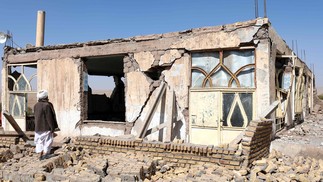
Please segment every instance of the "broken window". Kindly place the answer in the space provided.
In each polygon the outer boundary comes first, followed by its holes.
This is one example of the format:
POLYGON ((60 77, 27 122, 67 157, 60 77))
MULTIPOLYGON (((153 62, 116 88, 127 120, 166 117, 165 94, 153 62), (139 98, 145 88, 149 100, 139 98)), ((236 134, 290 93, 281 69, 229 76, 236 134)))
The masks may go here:
POLYGON ((37 93, 37 66, 34 62, 33 64, 8 65, 8 88, 9 94, 8 103, 6 103, 8 110, 11 115, 16 118, 26 118, 26 131, 30 131, 34 130, 34 114, 33 107, 37 101, 36 95, 37 93))
POLYGON ((86 67, 83 80, 84 80, 84 90, 86 94, 86 106, 87 110, 85 119, 90 120, 115 121, 125 121, 125 83, 123 69, 123 56, 111 56, 109 57, 94 57, 84 58, 86 67))
POLYGON ((255 71, 254 50, 238 50, 234 51, 227 51, 196 53, 192 53, 192 77, 191 88, 201 88, 205 87, 218 88, 234 87, 245 88, 255 88, 255 71))
POLYGON ((250 120, 252 120, 253 112, 252 108, 253 102, 252 93, 223 93, 223 126, 236 127, 246 127, 250 120))
MULTIPOLYGON (((245 49, 247 50, 230 50, 207 52, 192 53, 192 66, 191 70, 192 74, 191 87, 193 89, 199 89, 218 88, 223 90, 209 90, 214 95, 221 91, 221 105, 213 109, 217 109, 221 114, 222 127, 245 127, 248 125, 249 121, 253 119, 253 91, 249 88, 255 88, 255 67, 254 50, 245 49)), ((208 106, 211 108, 215 106, 208 106)), ((215 122, 214 120, 209 122, 215 122)))

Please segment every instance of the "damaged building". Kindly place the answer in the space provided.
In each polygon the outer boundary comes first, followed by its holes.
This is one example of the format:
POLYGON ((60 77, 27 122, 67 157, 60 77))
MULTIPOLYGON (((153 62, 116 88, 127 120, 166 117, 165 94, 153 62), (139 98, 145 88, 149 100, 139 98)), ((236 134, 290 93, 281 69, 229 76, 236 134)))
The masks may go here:
MULTIPOLYGON (((272 134, 286 127, 291 127, 302 120, 313 108, 313 99, 314 75, 304 62, 288 47, 286 43, 276 32, 267 18, 259 18, 254 20, 219 26, 198 28, 185 31, 92 42, 36 47, 21 49, 6 47, 3 59, 2 78, 2 109, 10 113, 23 131, 33 131, 33 106, 35 102, 37 90, 44 89, 48 90, 50 100, 54 105, 60 130, 58 136, 121 136, 130 134, 140 138, 146 138, 150 141, 168 142, 177 139, 183 140, 187 143, 219 146, 231 142, 241 135, 253 120, 272 120, 272 134), (115 86, 111 94, 97 93, 87 80, 92 76, 99 76, 114 80, 115 86)), ((13 131, 12 127, 4 117, 3 124, 4 131, 13 131)))

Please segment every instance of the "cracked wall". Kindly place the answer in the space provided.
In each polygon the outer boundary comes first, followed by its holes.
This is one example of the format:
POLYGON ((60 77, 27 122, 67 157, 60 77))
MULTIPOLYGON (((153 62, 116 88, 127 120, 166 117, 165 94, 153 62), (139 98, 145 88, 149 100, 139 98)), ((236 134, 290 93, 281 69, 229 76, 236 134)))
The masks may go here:
POLYGON ((66 58, 64 59, 42 60, 38 61, 37 66, 37 84, 38 90, 43 89, 48 90, 49 98, 50 102, 52 102, 54 106, 59 127, 62 130, 57 134, 64 133, 70 133, 70 135, 78 135, 78 130, 75 129, 76 124, 81 118, 81 89, 82 85, 81 80, 82 71, 81 66, 82 62, 81 59, 66 58))
MULTIPOLYGON (((276 50, 280 54, 291 54, 290 50, 285 43, 271 27, 267 18, 213 27, 207 27, 192 29, 180 32, 175 32, 103 41, 93 41, 86 43, 48 46, 39 48, 28 48, 27 50, 7 49, 4 58, 5 63, 15 64, 35 62, 39 64, 38 70, 41 77, 45 78, 38 81, 39 85, 50 87, 50 92, 57 94, 58 98, 64 98, 67 103, 62 104, 59 100, 53 102, 59 105, 57 113, 64 124, 63 135, 77 135, 79 131, 75 131, 75 124, 81 120, 82 113, 78 110, 82 99, 82 83, 79 68, 83 58, 100 57, 108 57, 112 55, 124 56, 125 94, 126 116, 126 124, 133 123, 132 134, 137 135, 155 101, 159 91, 161 83, 166 82, 166 93, 159 104, 152 118, 149 128, 160 125, 169 115, 168 106, 165 100, 169 97, 168 91, 173 90, 175 95, 175 112, 172 138, 179 138, 188 141, 189 129, 189 91, 191 79, 191 52, 226 50, 254 49, 256 66, 255 74, 254 103, 256 117, 271 104, 274 98, 275 82, 273 69, 275 60, 273 55, 276 50), (50 70, 55 67, 63 69, 59 70, 50 70), (52 75, 60 75, 55 77, 52 75)), ((154 133, 148 137, 159 141, 167 129, 163 129, 159 132, 154 133)), ((108 130, 100 129, 100 134, 109 135, 114 132, 108 130)), ((4 101, 7 93, 5 92, 1 95, 4 101)), ((7 76, 3 74, 2 81, 7 76)), ((5 85, 1 84, 4 91, 5 85)))
MULTIPOLYGON (((135 123, 132 133, 136 135, 140 132, 141 127, 151 108, 154 103, 158 93, 161 82, 166 82, 167 86, 167 90, 172 89, 175 93, 175 105, 176 109, 174 125, 177 130, 173 132, 176 137, 181 138, 185 138, 185 132, 182 128, 187 126, 187 119, 185 120, 183 113, 188 107, 188 102, 189 72, 189 57, 184 50, 171 49, 167 50, 149 52, 147 51, 131 54, 126 58, 124 59, 126 83, 126 121, 135 123), (182 126, 179 129, 178 126, 182 126)), ((152 121, 150 124, 149 128, 166 122, 167 114, 173 112, 168 110, 169 106, 167 106, 165 100, 170 95, 166 94, 162 99, 153 115, 152 121)), ((149 136, 150 139, 158 138, 166 135, 166 129, 161 130, 163 131, 156 132, 149 136)))
MULTIPOLYGON (((135 123, 131 133, 137 135, 140 131, 145 119, 149 113, 150 109, 153 105, 157 96, 159 87, 161 82, 166 82, 168 91, 170 89, 174 90, 175 96, 175 103, 176 111, 175 115, 173 137, 187 140, 189 135, 189 90, 191 78, 191 59, 190 52, 195 51, 231 48, 237 48, 244 44, 254 45, 254 43, 260 44, 259 38, 256 36, 261 28, 263 21, 253 26, 241 26, 235 27, 227 26, 218 31, 206 31, 202 33, 193 31, 187 33, 191 36, 181 38, 173 42, 171 46, 167 49, 148 51, 143 51, 131 53, 124 60, 124 69, 127 81, 126 88, 126 121, 135 123)), ((266 92, 261 91, 261 102, 266 102, 265 105, 269 105, 269 91, 266 87, 269 83, 267 76, 268 70, 268 43, 258 49, 260 55, 257 61, 261 61, 264 67, 260 66, 257 72, 263 76, 263 86, 266 92)), ((168 106, 162 100, 153 115, 152 120, 148 128, 152 128, 163 123, 170 111, 167 111, 168 106)), ((147 137, 151 140, 158 140, 163 141, 159 135, 165 136, 165 128, 159 132, 155 132, 147 137)))

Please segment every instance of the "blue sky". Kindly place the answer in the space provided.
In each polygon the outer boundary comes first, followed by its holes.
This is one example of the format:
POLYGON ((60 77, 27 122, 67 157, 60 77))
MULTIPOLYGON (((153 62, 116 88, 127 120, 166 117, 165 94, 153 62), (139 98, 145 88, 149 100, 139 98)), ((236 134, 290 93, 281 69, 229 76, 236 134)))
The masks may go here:
MULTIPOLYGON (((92 41, 93 40, 103 40, 117 38, 125 38, 138 35, 143 35, 178 31, 206 26, 213 26, 255 19, 254 0, 201 0, 197 1, 179 0, 164 0, 160 1, 144 0, 125 0, 111 1, 107 0, 103 1, 95 0, 51 0, 44 1, 28 0, 0 0, 0 31, 9 31, 13 34, 14 42, 21 47, 25 47, 26 43, 35 44, 36 20, 38 10, 42 10, 46 11, 45 39, 45 45, 50 45, 92 41)), ((314 71, 316 75, 316 86, 323 86, 323 72, 319 69, 323 69, 323 21, 323 0, 302 1, 298 0, 293 1, 287 0, 267 0, 267 14, 273 26, 281 37, 292 47, 292 41, 297 42, 300 57, 302 50, 306 50, 306 62, 309 66, 314 65, 314 71)), ((259 15, 263 17, 263 0, 259 0, 259 15)), ((3 56, 3 44, 0 44, 0 55, 3 56)))

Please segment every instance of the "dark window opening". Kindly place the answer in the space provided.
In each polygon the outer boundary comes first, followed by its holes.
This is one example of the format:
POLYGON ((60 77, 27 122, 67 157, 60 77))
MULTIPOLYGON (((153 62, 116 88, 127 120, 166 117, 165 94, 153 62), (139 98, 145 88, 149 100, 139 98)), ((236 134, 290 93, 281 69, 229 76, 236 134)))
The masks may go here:
POLYGON ((87 74, 87 79, 85 79, 87 87, 85 89, 86 95, 87 111, 85 119, 90 120, 117 121, 125 121, 125 82, 123 70, 123 56, 112 56, 108 57, 96 57, 86 58, 85 62, 87 74))

